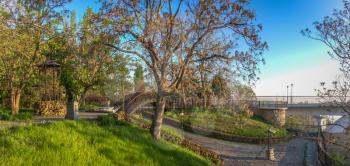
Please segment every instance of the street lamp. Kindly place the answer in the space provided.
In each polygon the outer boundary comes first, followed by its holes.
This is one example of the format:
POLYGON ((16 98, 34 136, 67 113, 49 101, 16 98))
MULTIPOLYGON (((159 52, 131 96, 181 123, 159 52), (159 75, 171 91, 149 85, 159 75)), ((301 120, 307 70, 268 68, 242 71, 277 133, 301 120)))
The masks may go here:
POLYGON ((268 160, 273 160, 271 161, 275 160, 274 152, 274 148, 272 148, 271 144, 271 140, 272 134, 275 134, 276 132, 277 131, 271 128, 268 130, 268 145, 267 145, 268 147, 266 151, 266 156, 268 160))
POLYGON ((287 105, 288 103, 288 97, 289 85, 287 85, 287 105))
POLYGON ((293 93, 293 85, 295 84, 291 83, 290 86, 291 84, 291 91, 290 95, 291 97, 290 98, 291 102, 289 103, 293 104, 293 99, 292 101, 293 93))

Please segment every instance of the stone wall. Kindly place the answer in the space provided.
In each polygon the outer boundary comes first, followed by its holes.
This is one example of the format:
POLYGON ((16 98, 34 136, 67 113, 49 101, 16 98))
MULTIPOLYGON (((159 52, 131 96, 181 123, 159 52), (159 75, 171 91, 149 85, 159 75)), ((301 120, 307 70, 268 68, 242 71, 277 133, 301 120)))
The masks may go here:
POLYGON ((266 120, 274 125, 278 126, 279 127, 283 127, 285 124, 285 120, 286 110, 285 108, 277 109, 265 109, 261 108, 257 110, 254 110, 254 114, 262 117, 266 120))

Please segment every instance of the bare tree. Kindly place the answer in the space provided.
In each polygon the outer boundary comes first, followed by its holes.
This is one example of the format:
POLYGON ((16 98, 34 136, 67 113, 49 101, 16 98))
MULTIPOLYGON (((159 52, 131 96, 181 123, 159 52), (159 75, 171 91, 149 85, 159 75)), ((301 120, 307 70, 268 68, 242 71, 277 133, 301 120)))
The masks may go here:
POLYGON ((350 94, 350 89, 349 81, 346 81, 339 77, 337 81, 333 81, 331 86, 327 88, 327 84, 325 82, 321 82, 321 89, 317 89, 316 91, 318 96, 320 96, 322 102, 324 107, 327 108, 331 108, 333 107, 340 108, 346 113, 350 116, 350 102, 349 98, 350 94))
POLYGON ((151 132, 155 139, 159 139, 165 104, 165 96, 170 92, 175 91, 179 88, 189 66, 196 58, 196 51, 206 38, 210 36, 214 36, 216 41, 220 41, 231 48, 221 54, 211 54, 206 58, 236 57, 233 61, 242 72, 248 71, 247 78, 254 78, 258 63, 262 61, 262 52, 267 48, 267 44, 261 40, 258 34, 262 29, 261 25, 254 24, 255 16, 254 12, 247 7, 249 1, 243 0, 181 0, 177 1, 167 0, 101 0, 102 4, 101 10, 99 16, 101 23, 110 25, 106 32, 110 33, 114 33, 119 36, 115 43, 105 43, 110 46, 121 52, 136 56, 142 60, 152 73, 157 86, 156 112, 152 123, 151 132), (240 53, 236 47, 238 43, 245 43, 248 49, 240 53), (176 70, 171 69, 172 66, 176 66, 176 70))

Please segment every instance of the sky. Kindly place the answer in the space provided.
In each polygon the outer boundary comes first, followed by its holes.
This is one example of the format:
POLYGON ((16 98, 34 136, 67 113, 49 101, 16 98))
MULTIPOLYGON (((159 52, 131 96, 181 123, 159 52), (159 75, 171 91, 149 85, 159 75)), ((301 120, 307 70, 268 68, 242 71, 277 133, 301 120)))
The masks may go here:
MULTIPOLYGON (((261 35, 262 39, 268 42, 269 48, 264 54, 266 64, 260 67, 261 73, 259 74, 260 80, 257 81, 254 90, 258 96, 263 96, 286 95, 287 91, 287 85, 294 84, 293 95, 316 95, 313 89, 320 88, 320 82, 332 82, 339 73, 339 64, 327 54, 328 48, 318 41, 307 38, 300 33, 301 30, 307 28, 313 30, 313 22, 318 21, 322 21, 323 17, 331 15, 333 9, 340 9, 342 6, 342 0, 251 0, 250 6, 256 11, 257 17, 257 23, 261 23, 264 29, 261 35)), ((73 2, 67 6, 68 9, 75 10, 77 14, 77 19, 82 18, 84 12, 88 6, 92 7, 96 11, 99 9, 94 0, 73 0, 73 2)))
POLYGON ((337 62, 326 53, 329 49, 320 42, 308 38, 299 33, 303 29, 308 28, 312 30, 312 23, 316 21, 321 21, 326 16, 330 16, 333 10, 342 8, 342 0, 252 0, 251 5, 256 10, 257 18, 257 22, 263 23, 264 29, 261 37, 269 43, 269 50, 265 52, 264 56, 267 64, 261 67, 260 80, 256 81, 255 91, 257 95, 286 95, 287 91, 287 85, 294 83, 293 95, 316 95, 313 89, 320 88, 320 81, 330 82, 334 80, 338 72, 339 67, 337 62))

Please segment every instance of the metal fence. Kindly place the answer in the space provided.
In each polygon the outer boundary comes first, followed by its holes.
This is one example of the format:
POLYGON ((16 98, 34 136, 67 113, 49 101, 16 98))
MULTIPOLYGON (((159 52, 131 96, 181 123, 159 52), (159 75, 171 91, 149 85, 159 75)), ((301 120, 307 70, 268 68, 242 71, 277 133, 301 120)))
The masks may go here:
POLYGON ((322 98, 318 96, 256 96, 257 100, 270 101, 284 101, 289 103, 287 104, 318 104, 322 102, 322 98))
POLYGON ((251 107, 254 108, 267 108, 265 109, 274 108, 287 108, 287 106, 288 106, 286 101, 263 101, 257 100, 259 101, 251 101, 251 107))

